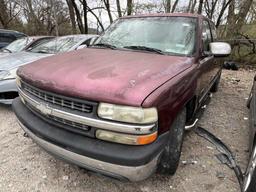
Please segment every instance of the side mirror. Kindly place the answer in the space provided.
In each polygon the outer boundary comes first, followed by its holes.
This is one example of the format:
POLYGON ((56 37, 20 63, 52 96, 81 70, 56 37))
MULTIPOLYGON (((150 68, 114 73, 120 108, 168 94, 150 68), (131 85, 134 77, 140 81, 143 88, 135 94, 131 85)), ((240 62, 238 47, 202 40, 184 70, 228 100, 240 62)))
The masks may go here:
POLYGON ((87 47, 87 45, 86 44, 78 46, 76 50, 79 50, 87 47))
POLYGON ((231 52, 231 48, 230 44, 223 42, 212 42, 214 43, 210 43, 210 50, 211 54, 217 57, 224 57, 229 56, 231 52))

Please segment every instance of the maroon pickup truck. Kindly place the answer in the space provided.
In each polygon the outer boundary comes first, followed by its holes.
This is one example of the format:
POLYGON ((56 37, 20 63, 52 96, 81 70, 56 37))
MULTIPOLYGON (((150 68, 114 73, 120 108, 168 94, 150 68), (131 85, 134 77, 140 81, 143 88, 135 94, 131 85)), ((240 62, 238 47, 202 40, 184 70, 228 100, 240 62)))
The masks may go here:
POLYGON ((217 42, 216 31, 213 23, 203 16, 188 14, 158 14, 154 15, 128 16, 117 20, 95 41, 94 45, 87 48, 40 60, 33 64, 21 67, 18 71, 17 83, 20 97, 13 102, 13 108, 21 126, 28 135, 40 146, 53 155, 82 167, 116 178, 133 181, 143 180, 157 170, 162 173, 174 174, 178 166, 182 146, 184 131, 194 126, 196 122, 196 113, 209 92, 217 90, 221 74, 221 57, 229 55, 231 50, 230 46, 225 43, 217 42))

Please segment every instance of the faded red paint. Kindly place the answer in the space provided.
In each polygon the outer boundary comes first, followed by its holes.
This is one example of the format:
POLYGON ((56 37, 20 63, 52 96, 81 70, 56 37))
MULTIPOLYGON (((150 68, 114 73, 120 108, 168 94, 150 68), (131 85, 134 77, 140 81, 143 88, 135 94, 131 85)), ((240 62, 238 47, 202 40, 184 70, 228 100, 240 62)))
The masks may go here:
POLYGON ((75 97, 97 101, 104 102, 135 106, 140 106, 148 95, 164 83, 190 67, 193 59, 189 57, 184 57, 161 55, 150 53, 146 53, 131 51, 125 51, 93 48, 89 48, 60 55, 54 56, 38 61, 34 64, 24 66, 18 71, 18 75, 28 82, 39 88, 65 95, 75 97))

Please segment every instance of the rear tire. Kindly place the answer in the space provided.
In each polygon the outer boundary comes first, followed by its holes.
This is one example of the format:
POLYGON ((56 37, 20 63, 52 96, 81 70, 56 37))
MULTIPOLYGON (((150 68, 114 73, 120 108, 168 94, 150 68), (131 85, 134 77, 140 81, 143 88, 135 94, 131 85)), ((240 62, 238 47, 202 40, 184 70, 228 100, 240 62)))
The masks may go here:
POLYGON ((184 108, 178 116, 177 116, 170 129, 168 142, 161 157, 160 162, 158 166, 158 172, 165 174, 174 175, 178 167, 181 153, 184 135, 186 119, 186 108, 184 108))
POLYGON ((251 156, 248 166, 246 174, 244 178, 244 181, 243 192, 255 192, 256 190, 256 145, 255 145, 253 150, 251 156))

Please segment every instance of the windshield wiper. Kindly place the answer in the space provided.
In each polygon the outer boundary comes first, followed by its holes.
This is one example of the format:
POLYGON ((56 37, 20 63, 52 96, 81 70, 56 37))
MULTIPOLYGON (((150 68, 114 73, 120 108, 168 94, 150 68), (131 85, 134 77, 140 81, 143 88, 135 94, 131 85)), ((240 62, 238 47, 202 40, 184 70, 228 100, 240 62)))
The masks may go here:
POLYGON ((10 53, 12 53, 12 51, 6 48, 1 49, 4 51, 4 50, 10 53))
POLYGON ((151 52, 157 53, 163 55, 165 54, 162 50, 154 48, 143 46, 127 46, 123 47, 123 48, 135 50, 139 50, 151 52))
POLYGON ((52 54, 47 51, 41 50, 36 52, 35 53, 50 54, 52 54))
POLYGON ((92 47, 96 46, 97 47, 103 47, 112 49, 116 49, 117 47, 116 46, 105 43, 96 43, 98 44, 93 44, 92 47))

